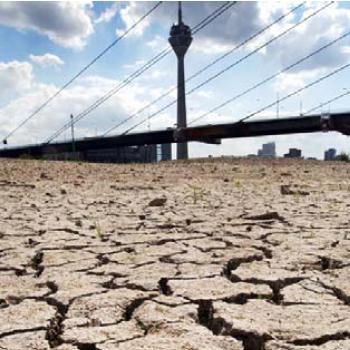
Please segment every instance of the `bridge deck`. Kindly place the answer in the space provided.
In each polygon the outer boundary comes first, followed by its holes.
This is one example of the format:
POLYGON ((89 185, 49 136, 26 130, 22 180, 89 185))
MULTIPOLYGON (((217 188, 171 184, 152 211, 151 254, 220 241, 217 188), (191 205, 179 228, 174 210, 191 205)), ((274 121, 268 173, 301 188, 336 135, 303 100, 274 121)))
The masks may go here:
MULTIPOLYGON (((98 137, 79 139, 75 140, 75 147, 77 152, 87 151, 93 149, 99 149, 115 147, 172 143, 187 141, 214 142, 221 139, 230 138, 247 137, 301 133, 310 133, 324 131, 336 131, 348 135, 350 134, 350 112, 348 113, 342 113, 323 115, 299 116, 280 119, 270 119, 250 121, 234 123, 209 125, 190 127, 181 130, 171 129, 136 133, 106 137, 98 137)), ((72 149, 72 144, 70 140, 69 142, 60 142, 49 144, 40 144, 9 148, 0 150, 0 157, 18 157, 24 154, 28 154, 35 157, 39 157, 45 154, 53 153, 70 152, 72 149)))

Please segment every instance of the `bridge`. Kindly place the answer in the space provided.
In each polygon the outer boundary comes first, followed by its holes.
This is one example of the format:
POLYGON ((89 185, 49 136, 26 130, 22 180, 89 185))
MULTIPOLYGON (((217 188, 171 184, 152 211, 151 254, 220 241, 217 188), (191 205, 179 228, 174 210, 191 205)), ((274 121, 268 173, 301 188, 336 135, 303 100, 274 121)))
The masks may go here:
POLYGON ((29 155, 33 157, 40 157, 53 153, 76 152, 84 152, 93 149, 102 149, 138 145, 150 145, 155 144, 178 143, 188 141, 195 141, 209 143, 220 143, 221 139, 247 137, 301 133, 327 132, 332 131, 339 132, 346 135, 350 135, 350 113, 325 114, 305 116, 299 116, 277 119, 276 118, 252 121, 244 121, 236 123, 197 126, 180 129, 169 128, 165 130, 147 132, 143 132, 107 137, 94 137, 75 140, 74 146, 71 141, 67 142, 58 142, 50 144, 41 144, 10 148, 0 150, 0 157, 19 157, 25 155, 29 155))

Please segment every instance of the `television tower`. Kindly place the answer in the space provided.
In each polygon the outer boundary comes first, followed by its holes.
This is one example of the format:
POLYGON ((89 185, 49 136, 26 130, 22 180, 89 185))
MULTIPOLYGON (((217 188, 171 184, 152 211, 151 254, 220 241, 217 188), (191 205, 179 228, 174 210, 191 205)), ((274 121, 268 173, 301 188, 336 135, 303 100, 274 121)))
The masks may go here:
MULTIPOLYGON (((182 20, 182 14, 181 1, 179 1, 178 6, 178 24, 174 24, 171 28, 170 33, 169 42, 176 54, 178 63, 177 86, 177 128, 179 129, 188 127, 187 126, 186 107, 185 86, 184 59, 184 57, 192 41, 191 31, 190 27, 184 24, 182 20)), ((188 142, 177 143, 177 159, 188 159, 188 142)))

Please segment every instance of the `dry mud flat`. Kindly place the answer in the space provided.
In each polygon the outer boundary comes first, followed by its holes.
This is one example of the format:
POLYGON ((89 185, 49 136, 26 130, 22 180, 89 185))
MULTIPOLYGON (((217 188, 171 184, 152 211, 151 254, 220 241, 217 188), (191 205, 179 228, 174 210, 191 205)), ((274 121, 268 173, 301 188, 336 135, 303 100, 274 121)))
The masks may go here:
POLYGON ((52 162, 0 160, 0 349, 17 350, 25 349, 90 350, 134 349, 175 350, 350 350, 350 165, 309 161, 224 159, 151 165, 106 165, 52 162))

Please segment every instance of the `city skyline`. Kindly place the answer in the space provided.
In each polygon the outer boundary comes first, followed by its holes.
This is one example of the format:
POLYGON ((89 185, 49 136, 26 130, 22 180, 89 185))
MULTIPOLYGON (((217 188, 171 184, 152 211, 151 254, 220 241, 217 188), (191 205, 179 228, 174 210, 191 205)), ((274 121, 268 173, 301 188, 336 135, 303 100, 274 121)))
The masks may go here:
POLYGON ((278 145, 275 141, 271 141, 266 143, 261 144, 261 148, 259 148, 255 154, 248 154, 245 156, 252 157, 256 156, 258 157, 275 158, 290 157, 291 154, 293 158, 314 159, 323 160, 335 160, 337 156, 345 152, 340 152, 335 148, 333 147, 323 150, 323 157, 318 158, 310 156, 304 153, 302 148, 297 148, 301 145, 290 145, 287 153, 282 153, 277 151, 278 145))

